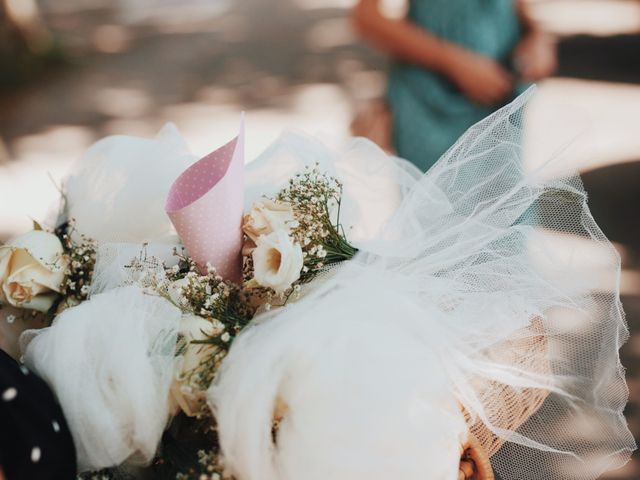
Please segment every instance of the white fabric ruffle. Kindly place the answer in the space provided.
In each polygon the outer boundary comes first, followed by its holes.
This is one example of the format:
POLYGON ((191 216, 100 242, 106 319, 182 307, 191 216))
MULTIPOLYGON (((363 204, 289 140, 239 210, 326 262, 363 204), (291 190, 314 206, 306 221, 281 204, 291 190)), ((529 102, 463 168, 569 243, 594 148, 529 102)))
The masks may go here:
POLYGON ((169 391, 177 358, 175 354, 177 335, 181 314, 180 310, 162 298, 144 294, 135 286, 111 289, 59 314, 51 327, 38 331, 28 344, 24 356, 25 363, 51 386, 61 405, 73 436, 78 458, 79 471, 96 470, 121 464, 146 465, 153 459, 169 419, 169 391))

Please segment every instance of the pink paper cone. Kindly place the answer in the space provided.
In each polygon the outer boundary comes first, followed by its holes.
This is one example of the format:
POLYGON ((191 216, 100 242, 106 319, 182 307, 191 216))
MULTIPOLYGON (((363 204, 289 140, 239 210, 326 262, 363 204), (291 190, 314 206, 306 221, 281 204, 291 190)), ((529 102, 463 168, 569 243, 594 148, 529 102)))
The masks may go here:
POLYGON ((219 275, 226 279, 237 282, 241 280, 242 259, 241 254, 243 236, 241 227, 243 214, 244 174, 244 119, 242 119, 238 136, 228 143, 200 160, 184 171, 171 187, 168 196, 165 209, 190 255, 202 269, 208 262, 215 267, 219 275))

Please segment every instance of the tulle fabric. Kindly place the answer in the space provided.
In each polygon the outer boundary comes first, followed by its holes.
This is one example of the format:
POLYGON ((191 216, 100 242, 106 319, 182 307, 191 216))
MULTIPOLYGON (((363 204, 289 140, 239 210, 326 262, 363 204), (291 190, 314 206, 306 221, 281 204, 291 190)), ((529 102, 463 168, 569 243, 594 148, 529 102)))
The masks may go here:
POLYGON ((457 416, 450 414, 452 399, 488 452, 499 476, 524 480, 592 480, 627 461, 636 445, 622 414, 628 394, 618 353, 628 334, 619 298, 620 259, 590 215, 582 185, 577 176, 549 180, 542 169, 525 173, 522 163, 525 111, 530 92, 470 129, 425 176, 420 176, 403 161, 386 157, 365 141, 357 140, 338 153, 300 135, 285 136, 249 167, 249 192, 275 191, 301 165, 319 163, 323 170, 334 173, 345 183, 347 212, 343 223, 354 232, 360 252, 353 261, 335 270, 294 304, 262 316, 236 340, 208 397, 217 418, 221 445, 229 469, 241 480, 347 478, 456 479, 453 450, 460 433, 457 416), (373 218, 371 226, 358 231, 358 219, 373 218), (585 266, 596 261, 599 275, 590 274, 585 266), (271 431, 272 418, 281 419, 276 434, 271 431))
POLYGON ((268 318, 242 335, 226 360, 220 382, 208 392, 213 404, 226 464, 237 479, 284 480, 319 480, 329 478, 339 480, 383 480, 400 477, 404 480, 457 479, 461 445, 467 439, 465 422, 456 400, 451 394, 442 359, 438 358, 436 344, 443 341, 440 334, 447 317, 433 309, 429 312, 419 311, 404 292, 389 288, 381 277, 368 275, 355 283, 343 284, 338 291, 329 286, 333 280, 289 308, 268 318), (280 421, 277 430, 272 430, 273 418, 280 421), (384 302, 370 300, 385 297, 384 302), (309 303, 317 308, 308 311, 309 303), (406 320, 399 325, 398 316, 406 320))
POLYGON ((318 168, 322 173, 342 179, 344 189, 340 220, 348 229, 349 239, 356 243, 375 239, 383 227, 395 213, 404 197, 423 174, 414 165, 407 161, 389 156, 372 142, 362 138, 354 138, 344 144, 331 145, 300 132, 289 131, 285 133, 261 155, 246 166, 245 211, 249 210, 255 202, 265 197, 272 197, 288 184, 289 180, 306 168, 318 168))
POLYGON ((70 218, 75 220, 75 235, 83 234, 99 242, 164 243, 178 243, 177 235, 164 209, 165 201, 171 185, 180 174, 197 159, 189 151, 175 124, 167 123, 155 138, 149 139, 122 135, 107 137, 93 144, 73 167, 64 184, 67 211, 58 221, 70 218))
POLYGON ((146 465, 153 459, 169 419, 169 391, 176 362, 175 349, 181 311, 162 298, 142 293, 138 285, 112 289, 60 314, 51 327, 38 331, 28 344, 24 356, 25 363, 51 386, 61 405, 73 436, 78 456, 79 471, 94 470, 123 464, 146 465))
POLYGON ((90 296, 100 294, 119 287, 131 285, 137 285, 142 288, 151 287, 151 291, 161 291, 165 293, 158 283, 166 279, 164 267, 172 267, 180 261, 176 253, 184 254, 183 248, 177 245, 157 243, 101 243, 97 245, 96 256, 96 262, 90 288, 90 296))

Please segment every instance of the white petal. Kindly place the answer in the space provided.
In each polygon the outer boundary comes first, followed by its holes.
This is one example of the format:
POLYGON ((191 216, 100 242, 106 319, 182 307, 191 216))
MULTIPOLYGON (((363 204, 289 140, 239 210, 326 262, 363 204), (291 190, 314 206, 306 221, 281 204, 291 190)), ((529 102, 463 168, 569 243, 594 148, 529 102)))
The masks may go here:
POLYGON ((49 269, 55 265, 57 269, 61 268, 60 259, 63 253, 63 247, 58 237, 53 234, 43 231, 37 230, 33 230, 24 234, 9 240, 4 247, 0 247, 5 249, 9 248, 13 250, 20 249, 26 249, 34 259, 49 269))

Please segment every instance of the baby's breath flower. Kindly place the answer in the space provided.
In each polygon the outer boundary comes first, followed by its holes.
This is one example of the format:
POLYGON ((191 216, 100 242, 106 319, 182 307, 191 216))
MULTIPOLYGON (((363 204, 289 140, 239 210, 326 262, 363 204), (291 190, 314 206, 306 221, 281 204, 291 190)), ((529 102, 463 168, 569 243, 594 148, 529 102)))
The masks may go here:
POLYGON ((184 352, 185 348, 200 349, 205 352, 199 364, 192 370, 185 372, 185 383, 205 391, 213 380, 232 342, 234 335, 240 332, 252 318, 255 312, 255 307, 251 306, 248 296, 241 288, 221 278, 212 265, 207 264, 204 270, 200 270, 193 259, 175 252, 180 260, 177 267, 165 268, 164 274, 169 282, 176 286, 167 290, 173 290, 175 299, 175 290, 180 289, 180 301, 178 306, 186 313, 191 313, 211 322, 216 326, 192 343, 179 342, 179 351, 184 352))
POLYGON ((343 228, 340 222, 340 212, 342 192, 342 184, 336 179, 320 172, 318 165, 312 167, 308 167, 289 181, 288 186, 278 193, 275 200, 289 203, 293 208, 296 224, 291 226, 291 234, 293 238, 303 249, 304 266, 299 282, 304 283, 312 280, 319 270, 326 266, 352 258, 357 251, 346 239, 343 228))
POLYGON ((81 235, 77 238, 72 238, 72 233, 74 230, 74 222, 71 220, 54 231, 63 245, 65 253, 69 260, 69 264, 65 271, 65 281, 62 286, 63 303, 70 304, 79 303, 87 299, 90 289, 96 258, 96 253, 97 243, 93 240, 81 235))

